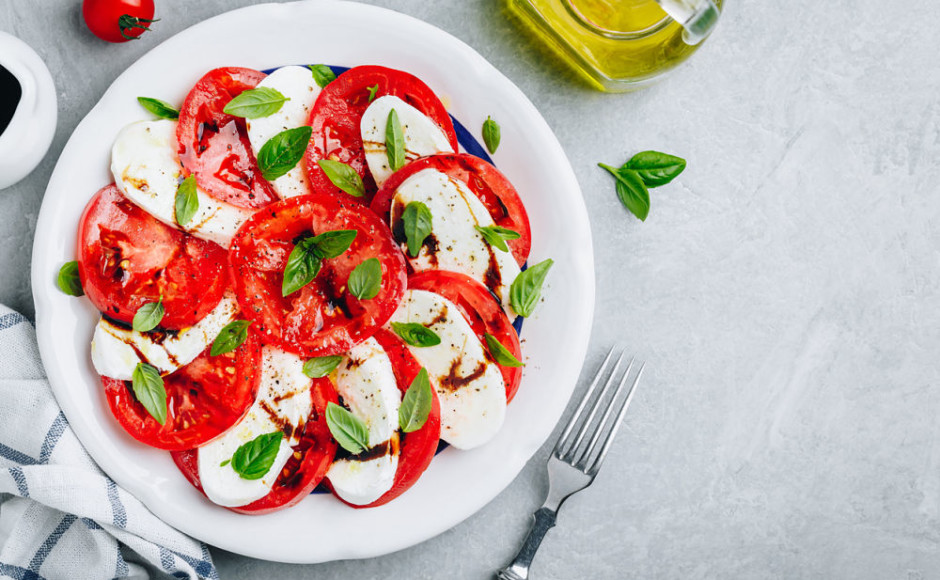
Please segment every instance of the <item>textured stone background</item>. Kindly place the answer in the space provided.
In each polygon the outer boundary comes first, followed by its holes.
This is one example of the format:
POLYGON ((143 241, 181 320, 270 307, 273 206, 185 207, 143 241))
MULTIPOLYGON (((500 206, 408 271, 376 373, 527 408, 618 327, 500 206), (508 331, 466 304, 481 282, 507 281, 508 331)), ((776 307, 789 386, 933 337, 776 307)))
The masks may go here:
MULTIPOLYGON (((794 0, 783 2, 730 0, 717 33, 685 68, 654 88, 630 95, 604 95, 583 87, 508 21, 498 0, 443 2, 381 0, 374 2, 427 20, 469 43, 521 87, 550 123, 567 151, 584 191, 594 230, 598 291, 589 370, 618 338, 651 363, 641 391, 597 484, 568 502, 532 568, 537 578, 931 578, 940 575, 940 435, 937 355, 940 350, 940 195, 940 70, 936 65, 938 4, 933 0, 893 3, 871 0, 794 0), (674 185, 654 191, 651 217, 643 225, 619 207, 610 178, 595 166, 597 161, 619 162, 646 147, 673 152, 689 159, 689 168, 674 185)), ((145 40, 116 47, 99 42, 83 28, 77 0, 0 0, 0 28, 26 40, 46 59, 59 89, 60 124, 49 156, 27 180, 0 193, 0 301, 32 316, 28 271, 33 231, 45 184, 65 140, 119 72, 150 48, 187 26, 251 0, 158 0, 160 21, 145 40)), ((223 578, 487 578, 513 555, 544 492, 546 448, 505 492, 464 524, 424 544, 384 558, 307 567, 276 565, 214 550, 223 578)))

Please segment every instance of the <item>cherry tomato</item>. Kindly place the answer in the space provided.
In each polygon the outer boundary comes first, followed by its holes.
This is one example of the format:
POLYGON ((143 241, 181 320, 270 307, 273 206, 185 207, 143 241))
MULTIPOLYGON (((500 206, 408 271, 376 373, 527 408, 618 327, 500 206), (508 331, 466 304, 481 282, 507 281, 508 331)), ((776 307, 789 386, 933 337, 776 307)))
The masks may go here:
POLYGON ((86 24, 92 33, 103 40, 114 43, 119 43, 139 38, 144 32, 150 30, 149 25, 154 22, 154 0, 84 0, 82 12, 86 24))
POLYGON ((102 378, 106 397, 112 413, 125 430, 136 439, 150 446, 167 450, 191 449, 211 441, 236 423, 245 413, 254 401, 260 380, 261 352, 259 341, 253 332, 249 332, 247 340, 235 351, 211 357, 208 348, 191 363, 164 377, 164 383, 167 395, 167 417, 164 425, 160 425, 135 397, 131 381, 122 381, 106 377, 102 378))
POLYGON ((309 357, 343 353, 372 335, 387 322, 402 299, 406 283, 405 260, 386 225, 366 207, 326 194, 316 194, 279 201, 254 214, 237 232, 231 244, 230 259, 235 290, 244 314, 256 322, 253 327, 265 334, 265 340, 276 344, 286 351, 309 357), (321 269, 312 282, 286 297, 282 296, 283 275, 289 254, 298 240, 328 231, 352 229, 358 232, 349 249, 337 257, 324 260, 321 269), (352 271, 368 258, 378 258, 382 273, 381 289, 373 299, 360 300, 347 291, 347 282, 352 271))
POLYGON ((403 71, 377 66, 359 66, 346 71, 322 90, 311 111, 310 124, 313 130, 311 141, 306 153, 306 166, 313 191, 327 192, 368 203, 377 188, 366 164, 360 126, 362 117, 372 100, 387 95, 397 96, 426 115, 443 130, 454 151, 458 151, 458 143, 451 119, 440 100, 426 84, 416 77, 403 71), (354 198, 345 194, 331 182, 316 162, 321 159, 330 159, 349 164, 362 176, 366 187, 366 198, 354 198))
POLYGON ((489 212, 496 225, 514 230, 520 234, 520 238, 507 241, 514 257, 521 267, 527 259, 531 244, 531 232, 528 217, 519 195, 509 180, 495 167, 478 157, 467 154, 439 154, 419 159, 405 166, 390 177, 376 194, 370 206, 373 211, 388 221, 393 198, 398 187, 411 176, 425 169, 435 169, 467 184, 470 190, 478 197, 489 212))
POLYGON ((161 301, 166 311, 159 327, 167 329, 180 329, 194 324, 207 315, 220 301, 228 281, 227 251, 214 243, 201 240, 163 224, 131 202, 112 184, 99 191, 87 205, 79 224, 79 272, 84 290, 94 305, 109 317, 120 322, 131 323, 137 310, 146 303, 161 301))

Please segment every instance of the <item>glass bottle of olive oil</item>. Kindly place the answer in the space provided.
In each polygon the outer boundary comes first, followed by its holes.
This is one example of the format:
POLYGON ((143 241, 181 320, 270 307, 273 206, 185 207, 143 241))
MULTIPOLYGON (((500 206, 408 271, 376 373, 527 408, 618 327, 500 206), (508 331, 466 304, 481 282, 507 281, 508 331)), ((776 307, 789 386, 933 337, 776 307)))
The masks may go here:
POLYGON ((587 81, 599 90, 621 92, 641 88, 675 67, 691 55, 717 22, 722 0, 506 0, 509 11, 515 15, 538 37, 550 46, 587 81))

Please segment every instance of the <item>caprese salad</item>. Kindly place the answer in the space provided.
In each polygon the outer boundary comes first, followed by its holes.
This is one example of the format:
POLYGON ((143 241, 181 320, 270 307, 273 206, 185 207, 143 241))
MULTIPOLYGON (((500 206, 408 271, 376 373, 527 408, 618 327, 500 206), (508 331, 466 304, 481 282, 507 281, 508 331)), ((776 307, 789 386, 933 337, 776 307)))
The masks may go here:
MULTIPOLYGON (((522 351, 513 321, 534 311, 552 260, 527 267, 532 236, 525 208, 512 184, 489 161, 461 151, 451 118, 437 95, 413 74, 377 66, 360 66, 340 72, 324 65, 282 67, 270 73, 232 67, 210 70, 194 85, 179 108, 148 96, 138 101, 158 119, 135 122, 118 132, 111 151, 112 182, 92 196, 78 224, 78 257, 61 268, 57 283, 66 294, 85 295, 100 312, 90 349, 111 413, 128 434, 143 443, 170 452, 183 475, 212 502, 241 513, 261 514, 296 504, 320 484, 352 507, 379 506, 406 492, 429 466, 442 440, 458 450, 484 446, 499 431, 522 376, 522 351)), ((488 118, 486 143, 494 150, 493 133, 495 122, 488 118)))

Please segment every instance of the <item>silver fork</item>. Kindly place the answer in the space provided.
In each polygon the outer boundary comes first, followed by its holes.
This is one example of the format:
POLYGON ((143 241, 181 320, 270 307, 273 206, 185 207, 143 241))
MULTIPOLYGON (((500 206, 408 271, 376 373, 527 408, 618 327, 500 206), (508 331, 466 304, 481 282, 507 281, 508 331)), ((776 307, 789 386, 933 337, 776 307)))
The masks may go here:
POLYGON ((595 395, 597 388, 614 354, 613 347, 601 365, 577 409, 562 433, 548 461, 549 489, 544 505, 534 513, 534 521, 520 550, 511 564, 497 573, 498 580, 527 580, 531 563, 540 544, 548 530, 555 525, 557 511, 565 500, 575 493, 588 487, 594 481, 632 399, 646 364, 641 364, 629 388, 624 395, 636 358, 630 360, 625 372, 620 376, 619 371, 625 355, 620 354, 602 389, 595 395), (606 405, 606 410, 599 421, 595 421, 596 414, 606 405), (617 412, 614 421, 609 419, 616 408, 617 412), (590 411, 584 413, 590 401, 590 411))

